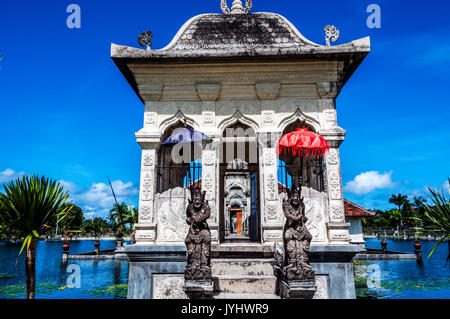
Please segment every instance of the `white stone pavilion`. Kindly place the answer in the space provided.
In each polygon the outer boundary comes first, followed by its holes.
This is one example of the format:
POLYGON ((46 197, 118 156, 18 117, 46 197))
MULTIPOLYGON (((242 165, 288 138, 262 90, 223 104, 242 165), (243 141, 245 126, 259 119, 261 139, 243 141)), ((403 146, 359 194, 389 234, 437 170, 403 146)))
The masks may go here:
POLYGON ((202 148, 192 163, 199 171, 192 181, 203 189, 213 212, 209 222, 213 243, 213 274, 221 285, 215 295, 225 297, 260 294, 276 296, 271 282, 275 280, 269 266, 275 243, 281 244, 284 219, 281 207, 286 188, 295 184, 295 159, 278 158, 275 142, 284 134, 303 124, 326 139, 331 148, 322 161, 313 161, 304 167, 305 182, 302 188, 308 220, 308 228, 313 235, 311 261, 318 278, 317 298, 355 298, 351 260, 359 249, 351 244, 344 213, 339 148, 347 132, 338 124, 335 100, 339 92, 370 50, 370 38, 365 38, 334 46, 317 44, 308 40, 284 17, 274 13, 249 13, 251 7, 235 0, 230 10, 222 0, 223 14, 204 14, 196 16, 185 23, 168 46, 154 50, 148 40, 144 49, 112 44, 111 57, 145 106, 143 114, 143 127, 135 134, 142 151, 139 209, 139 222, 136 226, 136 244, 125 248, 130 259, 129 298, 183 297, 184 241, 188 228, 185 213, 190 193, 186 173, 170 159, 171 154, 161 143, 178 128, 186 126, 210 136, 213 141, 202 148), (260 278, 251 278, 251 267, 262 267, 260 278), (226 129, 243 130, 245 136, 229 136, 226 129), (249 260, 251 266, 239 265, 239 255, 249 260), (253 288, 251 279, 261 280, 253 288), (239 145, 246 145, 243 152, 239 153, 239 145), (227 269, 233 269, 233 274, 227 273, 227 269))

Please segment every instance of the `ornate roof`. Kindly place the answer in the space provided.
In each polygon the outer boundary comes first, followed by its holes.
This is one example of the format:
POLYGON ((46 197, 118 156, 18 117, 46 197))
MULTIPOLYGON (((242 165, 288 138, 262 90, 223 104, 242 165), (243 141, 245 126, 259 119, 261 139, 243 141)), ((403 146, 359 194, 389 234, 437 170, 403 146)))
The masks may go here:
MULTIPOLYGON (((184 24, 169 45, 159 50, 134 48, 112 44, 111 53, 113 58, 186 58, 219 57, 265 56, 300 55, 309 54, 356 52, 367 54, 370 50, 370 41, 368 37, 345 44, 336 46, 319 45, 307 39, 283 16, 273 13, 256 13, 252 14, 205 14, 194 17, 184 24)), ((151 39, 147 40, 151 43, 151 39)))
POLYGON ((255 14, 232 14, 228 15, 216 14, 208 14, 198 16, 186 23, 174 40, 164 50, 182 51, 197 50, 227 51, 232 50, 244 52, 248 50, 254 50, 260 48, 285 48, 293 46, 308 45, 317 45, 305 39, 286 19, 279 15, 272 13, 257 13, 255 14))

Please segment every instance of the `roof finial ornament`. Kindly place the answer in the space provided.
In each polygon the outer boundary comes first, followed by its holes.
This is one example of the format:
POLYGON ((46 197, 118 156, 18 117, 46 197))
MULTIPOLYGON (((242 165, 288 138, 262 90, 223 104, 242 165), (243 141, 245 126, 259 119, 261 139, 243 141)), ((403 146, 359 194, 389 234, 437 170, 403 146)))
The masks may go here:
POLYGON ((330 42, 330 38, 332 42, 336 42, 339 38, 340 33, 338 29, 333 25, 328 25, 324 28, 325 36, 326 46, 331 46, 330 42))
POLYGON ((224 14, 249 14, 252 8, 252 0, 246 0, 246 4, 244 9, 242 2, 241 0, 234 0, 231 9, 231 11, 227 4, 227 0, 221 0, 221 9, 224 14))
POLYGON ((151 43, 152 36, 152 32, 150 31, 143 31, 138 37, 138 42, 140 46, 145 47, 146 47, 147 50, 151 50, 152 41, 151 43))

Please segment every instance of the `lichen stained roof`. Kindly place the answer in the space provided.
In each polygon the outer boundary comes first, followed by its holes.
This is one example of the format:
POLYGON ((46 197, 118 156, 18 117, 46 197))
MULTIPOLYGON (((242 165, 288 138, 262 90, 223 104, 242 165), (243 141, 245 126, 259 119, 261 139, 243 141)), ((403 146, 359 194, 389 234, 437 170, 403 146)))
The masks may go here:
POLYGON ((111 51, 111 57, 116 58, 191 58, 214 57, 271 56, 317 54, 357 52, 366 55, 370 50, 370 41, 368 37, 341 45, 331 46, 320 45, 308 40, 283 16, 273 13, 256 13, 252 14, 205 14, 196 16, 185 23, 168 46, 158 50, 147 50, 112 44, 111 51))

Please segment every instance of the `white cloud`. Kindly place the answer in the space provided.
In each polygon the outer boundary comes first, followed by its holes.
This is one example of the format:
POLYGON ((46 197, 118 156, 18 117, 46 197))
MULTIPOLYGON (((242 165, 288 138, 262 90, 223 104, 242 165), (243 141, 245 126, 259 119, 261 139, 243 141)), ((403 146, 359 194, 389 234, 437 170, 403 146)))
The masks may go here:
MULTIPOLYGON (((111 190, 110 185, 105 183, 93 183, 90 189, 78 190, 74 184, 69 182, 61 181, 69 192, 71 200, 77 205, 81 207, 86 213, 93 214, 96 216, 106 217, 109 211, 115 203, 111 190)), ((113 188, 117 198, 118 202, 126 202, 128 205, 128 199, 131 199, 138 194, 138 189, 130 182, 123 182, 119 180, 112 182, 113 188)))
POLYGON ((364 172, 358 175, 351 181, 346 184, 344 188, 344 192, 346 192, 358 195, 365 194, 372 192, 377 189, 386 189, 394 187, 398 185, 392 181, 392 175, 393 171, 381 174, 377 171, 367 171, 369 172, 364 172))
POLYGON ((443 186, 444 192, 447 192, 445 193, 450 194, 450 187, 449 180, 448 180, 444 182, 443 186))
POLYGON ((25 175, 25 173, 23 172, 17 172, 12 169, 9 169, 9 168, 1 172, 0 173, 0 184, 6 183, 18 177, 25 175))

